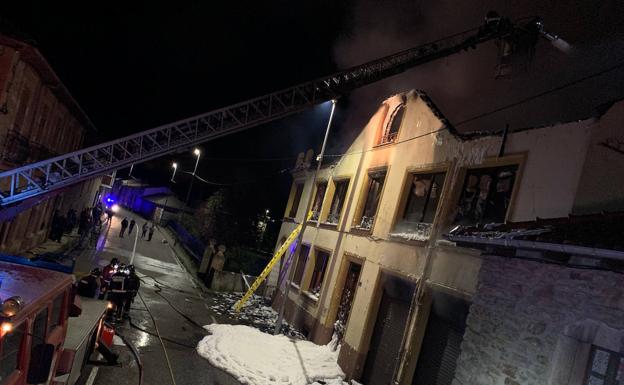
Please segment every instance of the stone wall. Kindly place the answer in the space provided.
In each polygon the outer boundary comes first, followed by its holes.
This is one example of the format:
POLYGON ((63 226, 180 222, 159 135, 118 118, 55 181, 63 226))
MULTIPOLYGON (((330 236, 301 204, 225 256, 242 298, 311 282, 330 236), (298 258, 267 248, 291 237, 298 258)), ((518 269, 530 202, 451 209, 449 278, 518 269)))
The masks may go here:
POLYGON ((624 276, 610 272, 574 269, 555 265, 486 255, 480 272, 479 282, 467 322, 467 328, 462 345, 462 352, 458 361, 453 385, 545 385, 582 384, 591 345, 624 351, 624 276), (584 356, 579 360, 579 352, 585 352, 584 356))

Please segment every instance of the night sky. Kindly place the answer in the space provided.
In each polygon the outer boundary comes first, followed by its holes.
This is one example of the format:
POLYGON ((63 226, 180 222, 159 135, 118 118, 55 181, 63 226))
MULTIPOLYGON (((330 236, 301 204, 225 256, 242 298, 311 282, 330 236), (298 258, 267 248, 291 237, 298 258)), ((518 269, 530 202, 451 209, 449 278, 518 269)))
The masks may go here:
MULTIPOLYGON (((98 128, 96 142, 114 138, 224 106, 333 72, 339 69, 480 25, 488 10, 494 9, 513 18, 542 15, 548 30, 561 35, 575 47, 571 54, 561 53, 544 40, 539 43, 530 70, 511 79, 494 80, 497 48, 491 43, 473 52, 449 57, 353 93, 339 103, 337 124, 330 148, 334 149, 339 138, 349 138, 364 124, 376 105, 388 95, 413 88, 425 90, 451 122, 463 131, 499 129, 507 123, 515 129, 589 117, 599 106, 624 97, 624 74, 623 1, 520 0, 516 1, 383 1, 362 0, 340 1, 241 1, 219 2, 199 1, 157 2, 153 1, 61 2, 20 0, 1 2, 0 17, 5 21, 3 29, 28 37, 42 52, 98 128), (504 107, 524 100, 529 100, 512 108, 504 107)), ((293 165, 297 152, 320 145, 328 109, 320 107, 297 116, 205 144, 199 174, 212 182, 251 187, 262 195, 256 203, 282 213, 290 182, 289 174, 281 171, 293 165)), ((135 174, 154 182, 167 181, 174 157, 188 171, 195 161, 189 152, 135 167, 135 174)), ((202 186, 194 197, 207 196, 219 186, 202 186)), ((185 193, 182 177, 175 191, 185 193)))

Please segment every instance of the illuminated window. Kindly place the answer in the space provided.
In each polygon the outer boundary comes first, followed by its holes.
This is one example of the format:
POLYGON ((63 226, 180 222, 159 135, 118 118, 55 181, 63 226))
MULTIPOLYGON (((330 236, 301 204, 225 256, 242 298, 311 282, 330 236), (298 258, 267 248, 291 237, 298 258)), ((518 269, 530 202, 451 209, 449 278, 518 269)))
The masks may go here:
POLYGON ((386 124, 380 137, 379 145, 391 143, 395 142, 398 136, 398 134, 403 118, 405 110, 405 103, 403 102, 396 107, 392 112, 386 124))
POLYGON ((301 198, 304 186, 304 184, 302 183, 297 183, 295 186, 294 196, 291 205, 289 212, 288 217, 292 218, 296 217, 301 198))
POLYGON ((293 279, 293 283, 299 286, 301 283, 305 269, 306 264, 308 259, 310 248, 308 245, 302 245, 299 254, 297 258, 297 262, 293 279))
POLYGON ((518 165, 509 165, 508 166, 481 168, 471 169, 467 171, 464 181, 461 195, 457 205, 455 223, 465 225, 481 223, 504 223, 512 196, 513 188, 518 168, 518 165))
POLYGON ((619 385, 623 383, 624 379, 624 355, 594 346, 593 345, 584 385, 619 385))
POLYGON ((397 221, 391 236, 403 238, 410 240, 428 240, 444 185, 445 175, 444 171, 438 173, 428 173, 424 174, 416 173, 409 175, 404 198, 400 217, 397 221))
POLYGON ((356 228, 366 230, 370 230, 372 227, 379 203, 384 182, 386 175, 386 170, 369 173, 367 182, 365 202, 361 215, 356 228))
POLYGON ((0 384, 17 369, 19 369, 19 358, 22 345, 22 339, 24 335, 24 322, 20 326, 14 327, 13 331, 3 336, 2 341, 0 341, 0 384))
POLYGON ((327 186, 327 182, 318 182, 316 187, 316 191, 312 208, 312 215, 311 220, 318 221, 319 219, 324 197, 326 192, 327 186))
POLYGON ((331 204, 329 213, 326 222, 330 224, 338 224, 341 216, 342 210, 346 196, 347 188, 348 190, 349 179, 345 180, 335 181, 335 189, 331 204))
POLYGON ((317 296, 320 293, 329 258, 330 257, 329 253, 321 250, 315 250, 314 261, 314 271, 313 271, 309 286, 309 292, 317 296))

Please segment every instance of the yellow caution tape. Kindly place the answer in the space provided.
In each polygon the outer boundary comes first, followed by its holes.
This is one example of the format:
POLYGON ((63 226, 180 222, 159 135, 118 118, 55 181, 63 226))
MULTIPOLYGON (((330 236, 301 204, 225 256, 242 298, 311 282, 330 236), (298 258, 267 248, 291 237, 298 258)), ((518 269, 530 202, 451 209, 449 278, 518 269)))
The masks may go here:
MULTIPOLYGON (((298 236, 303 226, 301 222, 289 236, 276 252, 259 276, 258 276, 245 294, 234 306, 235 311, 239 312, 242 307, 249 299, 269 274, 275 265, 283 256, 290 245, 298 236)), ((306 221, 310 220, 312 215, 312 211, 307 215, 306 221)))

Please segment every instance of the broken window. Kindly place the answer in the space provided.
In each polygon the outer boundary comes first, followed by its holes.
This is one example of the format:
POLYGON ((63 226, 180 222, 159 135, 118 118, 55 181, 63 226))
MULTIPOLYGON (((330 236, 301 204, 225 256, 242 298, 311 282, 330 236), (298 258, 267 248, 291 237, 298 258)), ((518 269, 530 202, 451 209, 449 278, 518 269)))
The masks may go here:
POLYGON ((330 256, 328 252, 323 251, 319 250, 315 250, 314 269, 309 286, 309 292, 314 295, 319 295, 322 285, 328 261, 330 256))
POLYGON ((418 173, 412 174, 408 177, 407 196, 404 201, 404 209, 391 234, 393 236, 410 240, 424 240, 428 239, 435 216, 445 180, 445 172, 421 174, 418 173))
POLYGON ((372 227, 381 195, 382 190, 386 175, 386 170, 382 171, 372 172, 368 174, 368 183, 366 189, 366 198, 363 210, 359 222, 356 226, 357 229, 370 230, 372 227))
POLYGON ((317 184, 316 191, 312 208, 312 214, 311 221, 318 221, 319 219, 323 201, 327 187, 327 181, 323 182, 318 182, 317 184))
POLYGON ((402 122, 405 110, 405 103, 404 101, 400 104, 393 110, 381 136, 379 144, 381 145, 395 142, 402 122))
POLYGON ((327 223, 334 224, 338 224, 346 196, 349 180, 335 181, 335 190, 327 219, 327 223))
POLYGON ((461 195, 458 202, 455 223, 465 225, 470 225, 480 223, 504 223, 510 204, 514 185, 518 168, 518 164, 505 166, 471 169, 467 171, 463 186, 461 195))
POLYGON ((584 384, 587 385, 618 385, 624 383, 624 355, 594 346, 593 346, 587 371, 587 375, 584 384))
POLYGON ((293 283, 299 286, 301 283, 305 269, 310 249, 309 245, 301 245, 300 252, 297 258, 297 262, 293 279, 293 283))
POLYGON ((303 190, 304 184, 302 183, 297 183, 295 186, 295 190, 293 199, 289 212, 288 217, 292 218, 296 217, 303 190))

